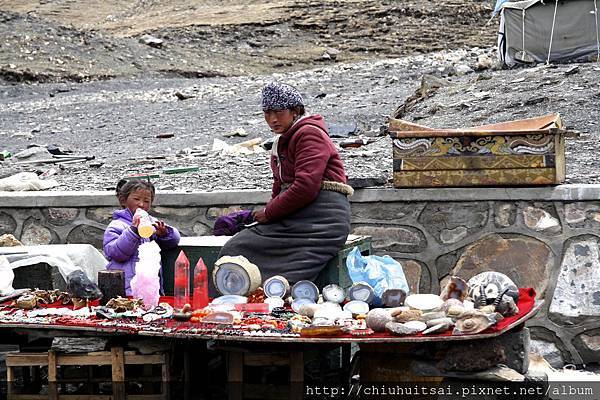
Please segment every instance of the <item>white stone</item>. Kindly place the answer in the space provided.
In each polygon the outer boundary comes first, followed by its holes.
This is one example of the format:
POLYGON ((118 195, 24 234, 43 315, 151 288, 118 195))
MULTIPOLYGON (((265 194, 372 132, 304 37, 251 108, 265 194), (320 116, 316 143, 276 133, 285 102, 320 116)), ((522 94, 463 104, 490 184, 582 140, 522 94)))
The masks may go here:
POLYGON ((443 229, 440 234, 440 240, 445 244, 450 244, 458 242, 463 239, 467 236, 468 232, 467 228, 463 226, 460 226, 453 229, 443 229))
POLYGON ((552 367, 557 368, 562 368, 564 364, 564 360, 562 356, 561 352, 558 348, 554 343, 543 340, 531 339, 530 348, 531 352, 539 355, 545 359, 552 367))
POLYGON ((498 206, 495 216, 495 220, 496 224, 500 227, 504 227, 505 228, 511 226, 511 215, 513 208, 512 204, 505 203, 498 206))
POLYGON ((565 211, 565 221, 569 224, 577 224, 585 221, 586 217, 585 208, 580 208, 583 207, 576 203, 572 203, 570 204, 566 204, 564 209, 565 211))
POLYGON ((600 336, 596 335, 594 335, 582 334, 581 337, 582 341, 589 350, 596 352, 600 352, 600 336))
POLYGON ((473 72, 472 67, 471 69, 468 65, 462 64, 460 64, 455 66, 456 73, 459 77, 460 76, 473 72))
POLYGON ((52 235, 50 230, 42 226, 35 224, 30 224, 24 231, 20 239, 23 244, 27 246, 30 245, 43 245, 50 244, 52 240, 52 235))
POLYGON ((600 252, 597 240, 588 239, 573 242, 566 250, 563 259, 549 311, 560 316, 571 317, 600 317, 600 252))
POLYGON ((529 228, 538 232, 544 231, 555 232, 560 231, 560 224, 558 220, 547 212, 539 208, 528 206, 523 210, 523 214, 525 225, 529 228))

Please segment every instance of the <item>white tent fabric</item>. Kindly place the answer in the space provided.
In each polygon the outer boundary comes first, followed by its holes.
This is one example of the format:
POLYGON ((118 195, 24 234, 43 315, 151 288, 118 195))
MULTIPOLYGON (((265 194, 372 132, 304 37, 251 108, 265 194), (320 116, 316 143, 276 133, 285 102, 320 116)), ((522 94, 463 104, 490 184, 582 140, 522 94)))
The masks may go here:
POLYGON ((510 67, 520 63, 565 62, 570 61, 596 59, 600 60, 600 17, 598 13, 599 0, 525 0, 527 1, 507 2, 502 4, 498 42, 498 53, 501 61, 510 67))

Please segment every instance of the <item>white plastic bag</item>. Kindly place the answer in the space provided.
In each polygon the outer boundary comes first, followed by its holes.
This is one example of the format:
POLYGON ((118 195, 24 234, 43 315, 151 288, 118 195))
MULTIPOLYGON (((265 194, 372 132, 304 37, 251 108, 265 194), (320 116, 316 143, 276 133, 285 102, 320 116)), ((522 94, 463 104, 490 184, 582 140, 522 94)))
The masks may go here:
POLYGON ((10 264, 5 256, 0 255, 0 296, 5 296, 10 294, 15 291, 12 285, 14 278, 14 273, 10 264))
POLYGON ((0 191, 30 191, 45 190, 59 185, 55 179, 41 180, 35 173, 29 172, 21 172, 6 178, 0 179, 0 191))

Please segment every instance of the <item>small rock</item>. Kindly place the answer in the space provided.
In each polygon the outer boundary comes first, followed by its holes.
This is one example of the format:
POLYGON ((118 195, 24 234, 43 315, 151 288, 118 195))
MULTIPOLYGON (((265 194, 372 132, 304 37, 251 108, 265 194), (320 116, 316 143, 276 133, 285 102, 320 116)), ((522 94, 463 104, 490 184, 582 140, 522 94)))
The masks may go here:
POLYGON ((29 140, 34 138, 34 135, 30 133, 26 132, 17 132, 10 137, 15 138, 24 138, 29 140))
POLYGON ((476 70, 480 71, 492 68, 493 66, 493 62, 489 56, 485 55, 479 55, 477 59, 476 70))
POLYGON ((175 96, 180 100, 184 100, 192 98, 196 97, 195 96, 190 94, 179 92, 181 91, 177 91, 176 93, 175 91, 175 96))
POLYGON ((455 66, 456 74, 458 76, 466 75, 467 74, 473 72, 473 69, 467 65, 463 64, 458 64, 460 65, 455 66))
POLYGON ((544 210, 529 206, 523 210, 523 214, 524 220, 526 226, 531 229, 539 232, 544 231, 555 233, 560 232, 561 228, 559 221, 554 217, 544 210))
POLYGON ((460 226, 453 229, 443 229, 440 234, 440 240, 445 244, 450 244, 455 243, 461 240, 467 236, 468 232, 467 228, 463 226, 460 226))
POLYGON ((565 207, 565 221, 569 224, 577 224, 586 221, 586 215, 585 210, 580 208, 575 204, 566 204, 565 207))
POLYGON ((243 128, 238 128, 233 131, 226 133, 223 134, 223 136, 228 137, 238 136, 243 137, 248 136, 248 132, 243 128))
POLYGON ((144 44, 155 48, 162 48, 163 44, 164 43, 162 39, 160 39, 148 34, 141 36, 139 40, 139 42, 144 44))

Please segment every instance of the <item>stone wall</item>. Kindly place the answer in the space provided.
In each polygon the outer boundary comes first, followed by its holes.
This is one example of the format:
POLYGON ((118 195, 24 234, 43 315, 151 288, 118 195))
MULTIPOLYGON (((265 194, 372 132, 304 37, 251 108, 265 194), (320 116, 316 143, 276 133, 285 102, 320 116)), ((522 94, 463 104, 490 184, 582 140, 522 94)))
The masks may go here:
MULTIPOLYGON (((412 291, 437 293, 451 274, 468 278, 482 271, 495 270, 509 275, 520 287, 535 287, 538 298, 546 300, 542 310, 536 318, 528 323, 533 340, 531 346, 557 367, 565 363, 584 364, 600 361, 600 227, 600 185, 566 185, 557 187, 531 188, 360 190, 351 198, 353 233, 372 235, 375 253, 390 255, 402 263, 412 291)), ((61 192, 4 194, 0 193, 0 234, 11 233, 26 244, 71 243, 90 243, 101 249, 103 231, 117 205, 115 197, 107 193, 61 192)), ((209 235, 213 222, 219 216, 235 210, 263 205, 270 196, 265 192, 168 193, 158 194, 153 210, 154 215, 179 228, 183 235, 209 235)))

